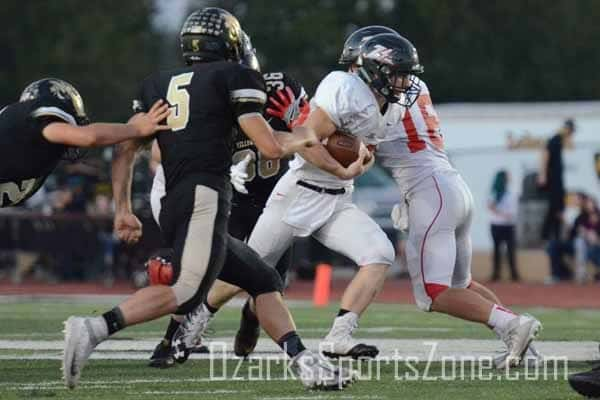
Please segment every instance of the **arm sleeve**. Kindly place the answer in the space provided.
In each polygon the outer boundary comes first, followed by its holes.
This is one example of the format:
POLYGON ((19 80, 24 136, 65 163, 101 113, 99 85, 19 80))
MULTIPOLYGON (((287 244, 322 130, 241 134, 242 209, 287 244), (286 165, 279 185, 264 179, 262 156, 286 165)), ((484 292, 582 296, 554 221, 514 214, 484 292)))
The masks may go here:
POLYGON ((228 75, 227 84, 227 88, 229 96, 229 100, 234 112, 236 119, 242 115, 252 113, 257 113, 262 114, 263 108, 267 99, 265 84, 261 75, 256 71, 240 65, 235 65, 235 68, 228 75))

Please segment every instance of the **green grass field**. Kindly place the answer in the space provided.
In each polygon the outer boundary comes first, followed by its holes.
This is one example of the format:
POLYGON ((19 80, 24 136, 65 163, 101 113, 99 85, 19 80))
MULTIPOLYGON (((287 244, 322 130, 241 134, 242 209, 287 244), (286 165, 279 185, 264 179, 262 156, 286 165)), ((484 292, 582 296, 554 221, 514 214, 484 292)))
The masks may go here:
MULTIPOLYGON (((281 362, 269 362, 269 374, 265 372, 266 363, 260 360, 227 360, 227 380, 210 380, 211 364, 209 360, 196 359, 167 370, 158 370, 146 367, 145 353, 142 360, 92 359, 84 370, 80 386, 74 390, 65 389, 61 380, 59 349, 39 351, 25 345, 21 348, 0 347, 0 399, 27 399, 38 398, 69 399, 109 399, 194 398, 291 400, 296 399, 453 399, 578 399, 564 379, 566 366, 569 373, 588 368, 586 362, 569 362, 567 366, 559 364, 557 370, 545 376, 521 369, 506 374, 488 369, 472 377, 468 368, 463 379, 460 370, 452 373, 441 362, 425 363, 372 363, 370 374, 363 363, 360 370, 364 378, 342 392, 312 392, 304 390, 298 381, 284 381, 285 372, 281 362)), ((375 345, 378 339, 495 339, 489 330, 475 324, 465 323, 440 315, 421 313, 411 306, 374 305, 363 318, 357 336, 369 339, 375 345)), ((4 344, 19 340, 51 342, 62 339, 62 321, 70 315, 97 315, 109 308, 111 304, 92 304, 55 301, 30 301, 18 303, 0 303, 0 343, 4 344)), ((540 340, 577 342, 598 340, 600 311, 579 310, 525 309, 536 316, 545 324, 540 340)), ((293 305, 292 310, 301 335, 306 338, 321 338, 327 331, 337 308, 315 309, 307 305, 293 305)), ((167 319, 130 328, 118 334, 114 339, 127 340, 150 340, 161 338, 167 319)), ((238 325, 239 313, 237 308, 224 308, 212 326, 216 337, 232 337, 238 325)), ((221 363, 216 375, 223 375, 223 367, 221 363)))

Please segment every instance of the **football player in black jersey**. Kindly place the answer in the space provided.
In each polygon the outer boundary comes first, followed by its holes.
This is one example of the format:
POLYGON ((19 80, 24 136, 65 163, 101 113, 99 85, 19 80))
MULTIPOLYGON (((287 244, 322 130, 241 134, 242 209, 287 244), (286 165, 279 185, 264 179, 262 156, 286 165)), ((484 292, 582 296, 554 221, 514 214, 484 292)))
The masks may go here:
MULTIPOLYGON (((231 235, 245 241, 248 239, 275 185, 288 169, 289 159, 271 160, 263 158, 253 144, 239 135, 235 145, 234 161, 240 160, 231 170, 232 182, 236 191, 234 192, 229 230, 231 235), (238 170, 244 172, 244 186, 235 185, 238 170), (249 160, 250 164, 243 165, 245 160, 249 160)), ((263 73, 269 98, 265 113, 271 126, 279 130, 288 130, 303 123, 309 112, 308 96, 301 84, 283 72, 263 73)), ((240 327, 235 337, 234 352, 237 356, 246 357, 255 347, 260 333, 260 326, 250 297, 243 306, 240 327)), ((220 292, 238 293, 238 288, 218 280, 209 293, 208 302, 213 308, 213 315, 223 304, 219 301, 227 296, 210 296, 220 292)), ((292 260, 292 247, 281 257, 275 267, 285 285, 292 260)))
MULTIPOLYGON (((288 159, 266 159, 258 150, 253 142, 236 127, 233 145, 233 162, 239 161, 230 168, 230 180, 235 189, 233 193, 232 205, 228 228, 230 235, 242 241, 247 240, 275 184, 288 167, 288 159)), ((267 89, 268 100, 265 112, 265 117, 274 130, 287 131, 302 123, 309 111, 308 99, 304 88, 295 80, 282 72, 263 73, 267 89)), ((242 319, 242 328, 236 336, 234 351, 237 356, 245 356, 251 351, 245 351, 250 345, 253 349, 260 333, 260 327, 257 319, 247 302, 243 308, 242 319)), ((179 323, 176 319, 172 319, 161 342, 157 345, 150 359, 149 366, 163 368, 172 367, 174 360, 171 345, 179 323)), ((202 309, 197 310, 194 318, 205 326, 223 304, 211 299, 211 295, 218 292, 237 293, 241 290, 228 282, 220 275, 211 289, 202 309)), ((160 284, 162 276, 170 279, 171 273, 170 252, 166 250, 151 258, 147 263, 150 284, 160 284)), ((150 199, 155 220, 160 211, 160 199, 164 194, 164 173, 159 164, 155 175, 150 199)), ((239 287, 251 290, 252 281, 246 278, 249 274, 258 273, 234 265, 228 258, 222 271, 237 270, 240 281, 239 287)), ((275 268, 284 283, 291 259, 291 248, 285 254, 275 268)), ((250 45, 244 53, 243 63, 259 71, 259 64, 254 54, 254 50, 250 45)), ((190 352, 207 352, 206 348, 201 346, 191 349, 180 350, 181 357, 176 360, 183 363, 190 352)), ((153 146, 152 159, 160 164, 160 151, 153 146)))
MULTIPOLYGON (((70 389, 77 385, 83 366, 96 346, 113 334, 128 326, 155 319, 168 314, 184 315, 198 309, 225 262, 225 257, 237 256, 236 262, 251 270, 259 265, 264 272, 270 269, 246 244, 229 236, 227 230, 231 193, 229 179, 233 126, 237 123, 265 157, 277 159, 318 143, 313 131, 303 128, 295 128, 293 133, 273 131, 261 114, 266 98, 264 82, 259 73, 240 64, 242 31, 238 20, 227 11, 217 8, 206 8, 190 15, 184 24, 181 35, 181 44, 186 67, 156 73, 142 82, 141 106, 145 108, 155 100, 165 98, 173 111, 166 120, 171 130, 157 136, 166 178, 166 195, 161 199, 160 226, 167 245, 173 249, 174 284, 170 285, 154 285, 139 290, 118 306, 98 317, 70 317, 65 324, 65 348, 63 365, 64 381, 70 389)), ((258 317, 263 327, 293 359, 292 364, 305 386, 334 388, 348 382, 349 378, 303 347, 288 310, 281 300, 280 288, 254 292, 258 317)), ((141 146, 140 141, 128 141, 121 145, 113 162, 112 178, 116 202, 115 230, 120 239, 134 243, 141 235, 141 224, 132 212, 130 196, 132 171, 136 152, 141 146)), ((193 331, 196 327, 187 325, 187 317, 179 328, 186 332, 193 331)), ((191 336, 181 336, 181 340, 189 347, 191 336)), ((254 282, 257 288, 271 282, 254 282)), ((255 280, 255 276, 249 274, 248 279, 255 280)))
POLYGON ((94 123, 90 124, 85 112, 83 101, 79 93, 70 83, 54 78, 46 78, 32 83, 25 88, 18 102, 4 107, 0 112, 0 192, 0 207, 18 206, 34 194, 42 185, 48 176, 71 148, 105 146, 136 138, 140 138, 154 134, 158 130, 169 128, 158 124, 169 114, 168 106, 161 101, 157 101, 147 114, 136 114, 125 124, 94 123))

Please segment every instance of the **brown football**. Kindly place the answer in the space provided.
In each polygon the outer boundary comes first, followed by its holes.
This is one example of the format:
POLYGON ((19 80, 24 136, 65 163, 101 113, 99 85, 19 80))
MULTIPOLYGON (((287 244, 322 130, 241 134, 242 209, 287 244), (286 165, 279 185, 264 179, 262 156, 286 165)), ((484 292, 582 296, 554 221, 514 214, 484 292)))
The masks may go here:
POLYGON ((349 134, 338 132, 336 132, 329 137, 325 146, 331 156, 339 162, 342 166, 347 167, 359 157, 360 141, 357 137, 349 134))

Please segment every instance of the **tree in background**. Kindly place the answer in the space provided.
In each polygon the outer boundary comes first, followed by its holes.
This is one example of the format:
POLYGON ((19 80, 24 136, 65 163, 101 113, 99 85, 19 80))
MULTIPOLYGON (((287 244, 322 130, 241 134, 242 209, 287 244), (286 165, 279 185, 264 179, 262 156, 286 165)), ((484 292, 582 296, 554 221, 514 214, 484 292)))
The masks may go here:
POLYGON ((294 75, 311 91, 327 72, 335 68, 345 38, 356 27, 375 24, 390 26, 411 40, 418 49, 425 68, 424 78, 432 88, 436 102, 461 101, 530 101, 597 99, 600 92, 600 79, 596 78, 600 57, 597 45, 600 41, 600 0, 509 0, 497 1, 467 0, 316 0, 285 0, 237 1, 229 0, 203 1, 189 1, 191 9, 210 5, 226 8, 238 16, 245 30, 251 35, 265 70, 284 70, 294 75))
POLYGON ((156 68, 158 62, 156 56, 160 41, 152 26, 153 2, 148 0, 97 0, 93 1, 67 0, 54 1, 34 0, 23 1, 3 0, 0 15, 0 104, 7 104, 15 101, 27 83, 45 77, 52 76, 66 80, 75 85, 83 96, 88 113, 93 120, 126 120, 131 114, 131 102, 142 79, 156 68))
POLYGON ((326 73, 340 67, 337 62, 345 37, 356 28, 372 24, 387 25, 399 31, 416 45, 425 68, 424 78, 431 87, 436 102, 463 101, 531 101, 596 99, 600 90, 600 79, 596 78, 600 57, 597 45, 600 41, 600 0, 505 0, 501 1, 463 0, 265 0, 258 1, 240 0, 102 0, 83 2, 79 0, 46 1, 42 0, 3 0, 0 17, 0 105, 14 102, 27 82, 47 76, 55 76, 72 82, 81 91, 92 119, 124 120, 130 114, 130 102, 143 78, 156 69, 181 65, 178 31, 183 21, 175 22, 175 27, 160 34, 153 26, 154 6, 160 3, 168 15, 170 8, 186 3, 190 11, 204 6, 221 6, 237 15, 256 46, 264 70, 285 70, 300 80, 311 93, 326 73))

